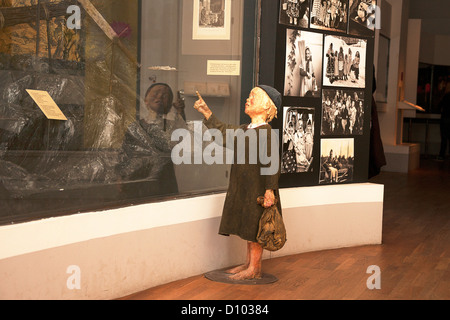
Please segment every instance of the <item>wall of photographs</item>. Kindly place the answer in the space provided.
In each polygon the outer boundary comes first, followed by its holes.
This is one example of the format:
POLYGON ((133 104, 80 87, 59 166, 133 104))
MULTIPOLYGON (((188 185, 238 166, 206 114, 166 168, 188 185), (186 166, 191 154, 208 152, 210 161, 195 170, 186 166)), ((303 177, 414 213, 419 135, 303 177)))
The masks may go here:
POLYGON ((372 102, 374 45, 376 0, 280 0, 277 5, 277 24, 276 55, 273 73, 275 86, 283 95, 283 114, 273 126, 281 131, 281 187, 289 187, 367 182, 368 178, 368 171, 370 136, 370 118, 372 102))

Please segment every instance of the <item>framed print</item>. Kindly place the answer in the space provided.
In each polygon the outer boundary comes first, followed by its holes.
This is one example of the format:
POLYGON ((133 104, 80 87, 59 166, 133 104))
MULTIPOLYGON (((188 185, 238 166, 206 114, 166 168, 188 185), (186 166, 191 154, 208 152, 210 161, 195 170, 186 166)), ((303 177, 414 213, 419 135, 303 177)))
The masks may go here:
POLYGON ((324 48, 325 46, 324 57, 323 85, 328 86, 351 87, 362 88, 366 88, 366 60, 367 40, 342 36, 332 36, 330 35, 325 37, 324 48))
POLYGON ((321 84, 322 82, 323 34, 294 29, 287 29, 286 38, 287 36, 286 47, 286 60, 284 92, 284 96, 303 97, 320 97, 321 84))
POLYGON ((319 184, 331 184, 351 182, 353 181, 354 160, 354 139, 350 138, 348 139, 322 139, 321 142, 320 176, 319 180, 319 184))
MULTIPOLYGON (((225 5, 224 16, 225 23, 224 27, 213 26, 209 27, 204 26, 200 27, 200 18, 201 14, 200 9, 206 1, 194 0, 181 0, 182 5, 181 20, 182 18, 181 33, 181 55, 206 56, 212 55, 215 56, 239 56, 241 53, 241 48, 238 44, 243 40, 237 36, 233 37, 233 35, 239 35, 241 31, 241 24, 237 23, 231 24, 231 20, 240 21, 242 13, 241 10, 243 0, 224 0, 219 2, 225 5)), ((214 10, 219 7, 213 6, 214 10)))
POLYGON ((376 24, 377 4, 377 0, 349 0, 349 33, 355 35, 367 36, 372 35, 374 36, 374 32, 376 24))
POLYGON ((310 0, 281 0, 279 20, 280 24, 304 28, 309 28, 310 4, 310 0))
POLYGON ((231 34, 231 0, 194 0, 193 11, 193 40, 230 40, 231 34))
POLYGON ((312 4, 310 28, 338 32, 347 33, 348 25, 348 14, 349 0, 311 0, 314 2, 312 4))
POLYGON ((360 89, 337 90, 333 89, 323 89, 322 112, 322 116, 321 135, 364 135, 364 90, 360 89))
POLYGON ((314 132, 315 122, 314 115, 315 109, 313 108, 297 107, 284 107, 283 118, 282 157, 281 174, 292 173, 299 173, 312 172, 313 168, 312 163, 313 163, 314 137, 314 132))

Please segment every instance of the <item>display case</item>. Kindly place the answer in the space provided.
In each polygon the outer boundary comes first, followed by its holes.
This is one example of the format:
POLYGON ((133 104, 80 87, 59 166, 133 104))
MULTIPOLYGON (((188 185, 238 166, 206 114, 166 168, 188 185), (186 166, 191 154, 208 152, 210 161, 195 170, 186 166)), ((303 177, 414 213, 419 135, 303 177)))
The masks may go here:
POLYGON ((201 119, 192 107, 196 99, 195 90, 199 90, 207 97, 215 113, 225 121, 239 125, 241 101, 250 93, 252 81, 242 84, 242 73, 253 74, 254 46, 243 43, 255 41, 252 29, 244 30, 244 18, 253 25, 256 20, 256 6, 239 0, 154 0, 150 1, 128 0, 103 1, 99 0, 11 0, 0 3, 0 225, 71 214, 158 201, 165 201, 223 191, 227 189, 228 166, 199 164, 175 166, 171 160, 172 132, 180 127, 192 132, 201 119), (50 108, 56 109, 64 118, 56 119, 49 116, 50 108), (32 96, 30 89, 47 96, 47 101, 32 96), (243 56, 252 57, 249 64, 242 65, 243 56))

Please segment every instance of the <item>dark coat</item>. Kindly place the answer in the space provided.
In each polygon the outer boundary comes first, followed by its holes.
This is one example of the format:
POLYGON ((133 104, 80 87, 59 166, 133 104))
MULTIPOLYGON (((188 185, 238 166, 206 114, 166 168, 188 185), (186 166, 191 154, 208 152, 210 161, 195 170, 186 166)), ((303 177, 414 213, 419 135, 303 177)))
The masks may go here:
MULTIPOLYGON (((381 173, 381 168, 387 164, 387 163, 384 151, 383 143, 381 138, 381 134, 378 116, 377 105, 374 97, 372 94, 371 122, 370 133, 369 165, 368 179, 370 179, 376 176, 381 173)), ((373 84, 372 93, 374 94, 377 88, 377 85, 375 75, 375 66, 373 69, 373 84)))
MULTIPOLYGON (((274 190, 275 197, 278 199, 277 205, 281 214, 281 202, 279 198, 278 182, 280 173, 280 167, 275 175, 261 175, 261 168, 265 167, 260 163, 258 155, 256 164, 249 164, 249 147, 246 143, 245 154, 245 164, 238 164, 236 160, 232 165, 230 176, 229 185, 223 210, 222 218, 219 230, 219 234, 226 236, 235 235, 245 240, 252 242, 257 242, 257 237, 260 219, 264 210, 257 202, 258 197, 263 196, 267 190, 274 190)), ((235 126, 225 124, 212 115, 209 120, 203 121, 207 128, 220 130, 226 143, 226 134, 228 129, 234 130, 241 129, 245 132, 248 130, 256 130, 258 142, 261 130, 266 129, 268 133, 267 137, 266 146, 268 149, 268 155, 270 158, 271 125, 266 125, 253 129, 247 129, 249 125, 235 126)), ((278 156, 279 158, 279 150, 276 150, 278 156)), ((234 150, 236 156, 238 150, 234 150)), ((235 143, 235 148, 239 145, 235 143)))

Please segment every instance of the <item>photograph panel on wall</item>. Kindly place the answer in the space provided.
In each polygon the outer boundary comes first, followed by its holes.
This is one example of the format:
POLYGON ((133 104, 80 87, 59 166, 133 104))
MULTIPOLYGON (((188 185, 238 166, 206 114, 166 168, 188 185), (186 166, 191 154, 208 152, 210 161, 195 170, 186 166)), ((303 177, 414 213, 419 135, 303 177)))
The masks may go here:
POLYGON ((281 24, 298 27, 307 28, 309 27, 310 5, 310 0, 280 0, 281 2, 280 8, 279 23, 281 24))
POLYGON ((301 107, 284 107, 283 118, 282 154, 281 174, 294 173, 301 173, 312 172, 313 168, 312 164, 314 159, 313 154, 314 147, 315 109, 313 108, 301 107))
POLYGON ((193 20, 193 40, 230 40, 231 36, 231 0, 193 0, 194 4, 193 11, 194 15, 193 20))
POLYGON ((321 142, 320 175, 319 180, 319 184, 331 184, 351 182, 353 181, 354 160, 354 138, 345 138, 343 139, 322 139, 321 142))
POLYGON ((349 0, 312 0, 310 24, 310 28, 339 32, 347 33, 348 25, 348 16, 349 0))
POLYGON ((326 86, 350 87, 359 88, 365 88, 366 84, 366 62, 367 40, 349 37, 327 35, 325 38, 324 44, 325 50, 324 49, 323 85, 326 86))
POLYGON ((319 33, 293 29, 287 29, 286 36, 287 36, 286 47, 286 59, 284 92, 284 96, 301 97, 307 97, 320 98, 321 84, 322 80, 323 42, 323 35, 319 33))
POLYGON ((321 135, 364 135, 364 90, 360 89, 323 89, 322 114, 321 135))
POLYGON ((349 34, 368 36, 374 34, 375 27, 377 22, 376 17, 378 9, 377 8, 377 0, 349 0, 349 34))

